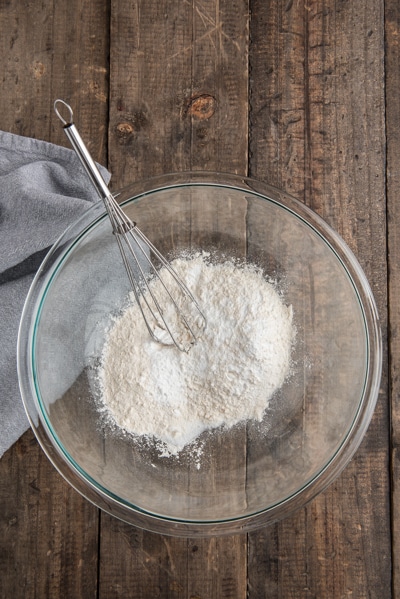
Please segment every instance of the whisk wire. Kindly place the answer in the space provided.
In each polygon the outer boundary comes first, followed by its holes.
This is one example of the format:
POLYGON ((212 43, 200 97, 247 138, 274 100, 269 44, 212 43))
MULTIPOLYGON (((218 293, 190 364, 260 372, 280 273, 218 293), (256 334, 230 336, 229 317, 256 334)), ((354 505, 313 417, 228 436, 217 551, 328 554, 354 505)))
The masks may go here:
MULTIPOLYGON (((172 277, 179 287, 182 299, 189 299, 195 306, 199 312, 201 311, 194 297, 183 281, 182 282, 170 264, 157 249, 144 235, 140 230, 136 230, 137 235, 146 243, 156 258, 172 277)), ((183 307, 178 305, 164 281, 162 277, 152 263, 151 263, 154 273, 158 276, 165 291, 171 300, 184 324, 193 336, 196 336, 186 317, 183 311, 183 307)))
MULTIPOLYGON (((146 307, 153 321, 153 325, 165 330, 169 333, 171 340, 180 350, 180 346, 176 341, 171 330, 163 316, 163 311, 157 299, 154 295, 148 281, 148 277, 142 267, 141 261, 128 240, 127 234, 129 234, 144 258, 155 274, 158 274, 146 251, 142 248, 135 234, 139 232, 134 222, 125 214, 116 201, 114 197, 110 194, 105 201, 107 209, 122 258, 135 297, 148 330, 152 338, 159 342, 159 339, 155 332, 144 309, 146 307), (135 270, 139 273, 140 280, 135 275, 126 254, 124 250, 124 245, 134 261, 135 270), (149 300, 151 299, 157 311, 156 313, 149 300)), ((143 238, 143 243, 145 243, 144 236, 137 235, 143 238)))
POLYGON ((173 344, 181 350, 188 351, 191 345, 197 338, 193 327, 190 323, 183 310, 183 306, 178 304, 177 299, 171 292, 153 261, 152 256, 159 262, 159 268, 164 267, 174 280, 180 292, 180 299, 188 299, 195 304, 196 308, 200 311, 197 302, 187 287, 180 279, 171 265, 129 217, 124 212, 110 193, 106 200, 107 208, 123 261, 126 270, 137 302, 151 337, 157 341, 168 344, 173 344), (167 320, 164 316, 164 311, 153 291, 150 282, 157 277, 175 310, 176 320, 181 321, 192 340, 189 345, 179 342, 167 320), (133 259, 135 268, 133 271, 123 245, 133 259), (155 332, 157 328, 162 331, 167 332, 168 336, 163 335, 163 340, 155 332), (145 272, 142 266, 143 261, 149 266, 149 273, 145 272), (133 248, 129 240, 128 235, 135 244, 137 251, 133 248), (138 250, 140 254, 141 261, 138 257, 138 250))
MULTIPOLYGON (((147 307, 155 325, 160 329, 168 332, 171 342, 175 344, 180 350, 185 348, 178 342, 167 320, 164 316, 165 311, 160 304, 152 289, 151 282, 156 277, 161 284, 175 311, 176 320, 181 322, 195 341, 196 335, 183 310, 184 306, 178 304, 177 299, 185 299, 186 295, 185 290, 179 287, 175 288, 180 294, 180 298, 176 297, 171 293, 170 288, 166 285, 163 277, 151 259, 151 255, 144 251, 141 243, 146 243, 145 247, 151 242, 145 241, 146 237, 136 228, 129 231, 130 236, 134 241, 139 250, 144 260, 148 265, 150 270, 148 275, 145 273, 137 254, 125 237, 126 245, 134 260, 140 275, 140 282, 136 281, 136 287, 139 291, 142 299, 147 307), (155 306, 155 311, 151 304, 155 306)), ((144 317, 153 338, 160 340, 148 321, 146 316, 143 311, 144 317)), ((152 250, 152 252, 164 267, 165 262, 162 256, 152 250)), ((172 268, 167 268, 168 272, 173 275, 176 274, 172 268)), ((151 249, 152 244, 148 245, 151 249)))

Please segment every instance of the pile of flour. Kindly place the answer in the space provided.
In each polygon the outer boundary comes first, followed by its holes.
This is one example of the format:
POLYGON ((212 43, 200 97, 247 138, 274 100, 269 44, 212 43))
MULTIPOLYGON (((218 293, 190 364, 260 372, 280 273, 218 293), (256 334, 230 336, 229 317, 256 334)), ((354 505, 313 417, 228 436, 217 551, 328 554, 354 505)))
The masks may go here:
POLYGON ((291 349, 293 339, 292 308, 285 306, 272 284, 266 281, 261 271, 254 266, 238 265, 232 261, 213 264, 204 252, 187 258, 177 258, 171 264, 195 296, 207 320, 207 326, 201 339, 186 354, 173 346, 167 347, 152 340, 134 301, 112 324, 108 333, 98 374, 102 395, 103 407, 113 422, 126 431, 155 440, 162 448, 164 455, 176 455, 204 431, 222 426, 229 427, 248 419, 261 420, 272 394, 281 386, 289 372, 291 349))

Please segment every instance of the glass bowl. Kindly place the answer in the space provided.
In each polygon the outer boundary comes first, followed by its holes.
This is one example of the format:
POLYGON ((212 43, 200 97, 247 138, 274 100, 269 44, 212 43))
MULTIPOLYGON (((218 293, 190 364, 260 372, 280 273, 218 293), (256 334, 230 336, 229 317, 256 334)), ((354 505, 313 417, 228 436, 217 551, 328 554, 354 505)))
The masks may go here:
POLYGON ((248 531, 285 517, 324 489, 347 464, 360 443, 371 418, 379 389, 382 351, 377 312, 368 282, 353 254, 338 235, 313 212, 283 192, 250 179, 221 174, 185 173, 151 180, 125 188, 117 196, 129 216, 168 258, 183 249, 198 248, 256 263, 277 283, 285 303, 292 306, 296 336, 293 348, 292 373, 271 400, 262 421, 247 421, 227 430, 223 428, 204 434, 200 463, 189 451, 177 457, 161 457, 150 443, 145 444, 107 425, 97 403, 96 370, 110 319, 122 308, 130 288, 102 201, 93 206, 61 236, 44 261, 32 285, 22 315, 18 346, 18 366, 21 392, 30 423, 42 447, 56 468, 78 492, 107 512, 127 522, 152 531, 179 536, 206 536, 248 531))

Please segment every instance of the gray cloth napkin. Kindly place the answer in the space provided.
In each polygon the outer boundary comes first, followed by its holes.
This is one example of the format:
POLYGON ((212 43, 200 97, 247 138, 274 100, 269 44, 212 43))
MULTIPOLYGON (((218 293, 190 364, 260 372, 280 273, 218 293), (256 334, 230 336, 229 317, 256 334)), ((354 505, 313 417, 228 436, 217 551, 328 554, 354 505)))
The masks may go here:
MULTIPOLYGON (((19 323, 24 301, 35 273, 47 252, 64 230, 98 199, 97 195, 74 152, 65 148, 35 139, 27 138, 0 131, 0 383, 0 458, 29 426, 20 395, 18 384, 16 360, 16 348, 19 323)), ((100 167, 105 180, 109 182, 110 176, 105 169, 100 167)))

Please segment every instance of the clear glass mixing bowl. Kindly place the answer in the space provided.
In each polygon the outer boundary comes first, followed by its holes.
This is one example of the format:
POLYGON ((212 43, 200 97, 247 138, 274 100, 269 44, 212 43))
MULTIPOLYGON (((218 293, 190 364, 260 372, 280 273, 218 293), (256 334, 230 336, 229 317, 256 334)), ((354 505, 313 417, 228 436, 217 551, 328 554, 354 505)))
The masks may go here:
POLYGON ((101 201, 92 207, 60 237, 43 263, 31 287, 21 320, 18 351, 18 363, 21 393, 33 430, 50 460, 71 485, 99 507, 128 522, 150 530, 175 535, 212 535, 250 530, 281 518, 305 504, 337 476, 356 450, 369 423, 377 397, 381 371, 381 342, 376 308, 368 282, 353 254, 338 235, 308 208, 282 192, 252 180, 220 174, 187 173, 155 179, 126 188, 118 196, 129 216, 168 258, 184 248, 200 248, 258 263, 279 286, 286 304, 292 304, 296 331, 291 375, 270 402, 262 423, 247 421, 231 429, 204 433, 202 461, 194 460, 191 452, 184 450, 179 459, 161 457, 153 447, 108 427, 97 404, 96 369, 104 341, 106 326, 124 303, 130 287, 101 201))

